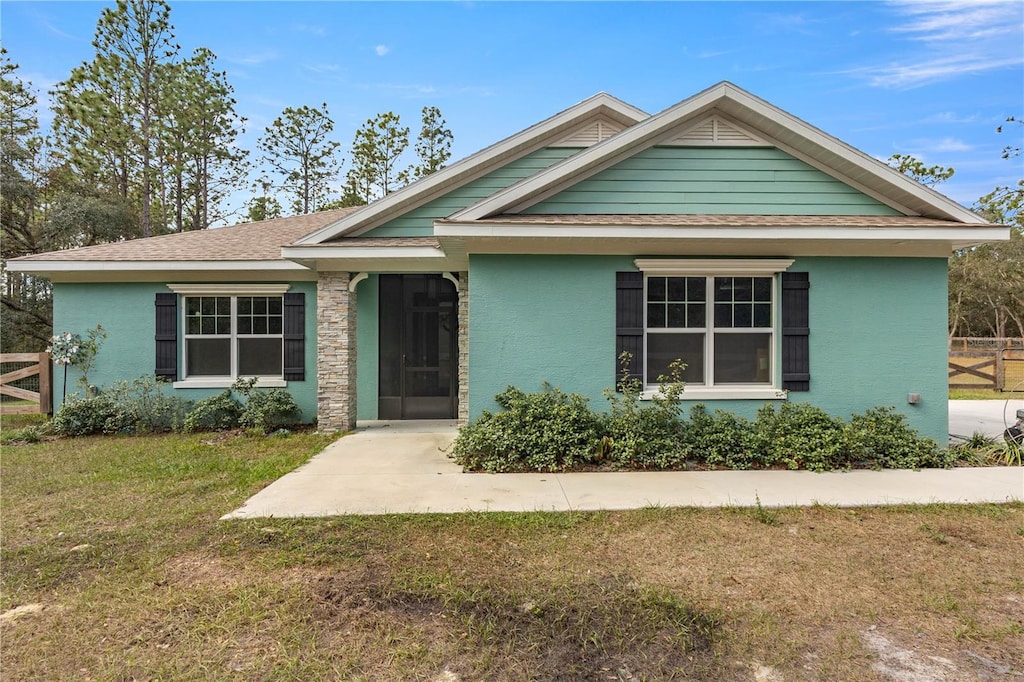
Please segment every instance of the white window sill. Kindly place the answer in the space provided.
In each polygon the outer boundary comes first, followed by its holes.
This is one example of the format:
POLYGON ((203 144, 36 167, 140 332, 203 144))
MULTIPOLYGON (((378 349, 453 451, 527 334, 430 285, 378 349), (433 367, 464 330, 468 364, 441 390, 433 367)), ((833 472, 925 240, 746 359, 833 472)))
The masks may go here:
MULTIPOLYGON (((743 399, 764 400, 784 400, 788 397, 786 391, 772 387, 736 387, 724 388, 686 387, 680 395, 680 400, 685 401, 708 400, 739 400, 743 399)), ((656 389, 649 389, 641 393, 641 400, 651 400, 660 392, 656 389)))
MULTIPOLYGON (((222 379, 210 378, 212 379, 189 379, 173 382, 172 387, 176 389, 197 388, 230 388, 237 380, 228 378, 222 379)), ((256 388, 282 388, 287 387, 287 383, 284 379, 268 378, 260 378, 256 384, 256 388)))

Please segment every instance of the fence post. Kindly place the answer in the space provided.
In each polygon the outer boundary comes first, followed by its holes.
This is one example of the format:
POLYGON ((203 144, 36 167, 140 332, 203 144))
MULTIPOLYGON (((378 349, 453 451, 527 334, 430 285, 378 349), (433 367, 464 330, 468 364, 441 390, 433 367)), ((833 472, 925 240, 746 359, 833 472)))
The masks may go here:
POLYGON ((51 389, 52 385, 52 363, 50 355, 46 352, 38 353, 39 373, 39 413, 51 415, 53 406, 51 389))
POLYGON ((994 387, 996 391, 1002 391, 1004 383, 1003 356, 1005 351, 1002 349, 998 349, 995 353, 994 378, 994 387))

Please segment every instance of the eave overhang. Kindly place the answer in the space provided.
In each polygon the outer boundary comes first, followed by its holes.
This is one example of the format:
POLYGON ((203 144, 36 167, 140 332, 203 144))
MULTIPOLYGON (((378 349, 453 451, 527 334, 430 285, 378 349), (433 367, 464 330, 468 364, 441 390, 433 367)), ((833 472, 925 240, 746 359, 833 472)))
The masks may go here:
POLYGON ((466 269, 465 258, 452 257, 435 239, 432 246, 344 246, 344 241, 319 245, 293 245, 282 249, 282 256, 315 271, 434 272, 466 269))
POLYGON ((434 233, 444 249, 459 249, 468 253, 507 253, 622 255, 663 254, 667 255, 748 256, 785 254, 795 256, 949 257, 956 250, 1009 238, 1009 227, 994 225, 903 226, 893 227, 812 225, 682 225, 586 224, 502 222, 491 219, 486 221, 434 221, 434 233))
POLYGON ((9 260, 6 269, 11 272, 21 272, 49 278, 55 282, 88 282, 92 281, 127 282, 160 282, 172 279, 221 281, 226 280, 253 281, 264 280, 299 281, 315 279, 315 273, 299 263, 286 260, 190 260, 168 261, 143 260, 133 261, 76 260, 60 259, 47 260, 39 259, 9 260))

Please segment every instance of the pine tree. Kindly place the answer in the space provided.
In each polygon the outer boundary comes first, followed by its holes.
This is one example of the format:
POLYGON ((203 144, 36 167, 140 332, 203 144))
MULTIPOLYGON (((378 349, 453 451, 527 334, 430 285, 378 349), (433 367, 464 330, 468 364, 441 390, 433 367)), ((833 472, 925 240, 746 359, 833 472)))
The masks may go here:
POLYGON ((450 158, 453 135, 440 111, 437 107, 429 106, 422 109, 422 126, 415 145, 415 149, 419 162, 412 171, 413 178, 418 179, 442 169, 450 158))
POLYGON ((298 214, 307 214, 327 202, 330 191, 330 182, 337 177, 341 164, 335 155, 340 144, 329 139, 334 126, 328 112, 327 106, 324 102, 319 109, 314 107, 286 108, 265 131, 265 135, 256 144, 264 154, 262 159, 283 178, 282 188, 293 196, 292 210, 298 214))

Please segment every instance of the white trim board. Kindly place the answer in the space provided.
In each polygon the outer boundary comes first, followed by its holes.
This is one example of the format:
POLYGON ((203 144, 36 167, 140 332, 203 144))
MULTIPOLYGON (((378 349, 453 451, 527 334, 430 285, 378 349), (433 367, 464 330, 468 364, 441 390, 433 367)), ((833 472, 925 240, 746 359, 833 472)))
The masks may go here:
POLYGON ((174 293, 186 295, 228 295, 233 296, 237 295, 270 296, 283 294, 290 290, 291 285, 286 283, 264 284, 231 284, 187 283, 175 283, 165 285, 174 293))
POLYGON ((40 260, 18 261, 8 261, 7 269, 14 272, 140 272, 165 271, 169 272, 182 271, 245 271, 249 270, 262 271, 307 271, 305 267, 297 263, 285 260, 211 261, 74 261, 66 260, 40 260))

